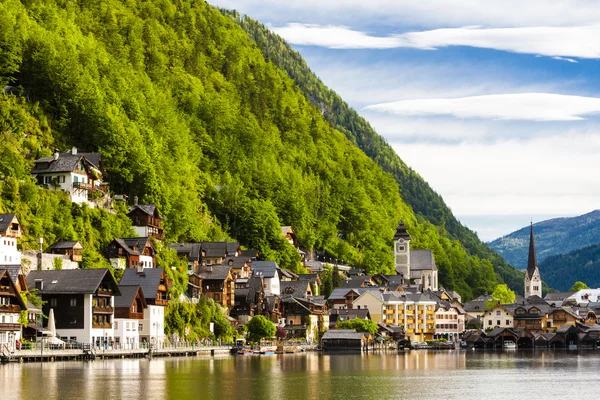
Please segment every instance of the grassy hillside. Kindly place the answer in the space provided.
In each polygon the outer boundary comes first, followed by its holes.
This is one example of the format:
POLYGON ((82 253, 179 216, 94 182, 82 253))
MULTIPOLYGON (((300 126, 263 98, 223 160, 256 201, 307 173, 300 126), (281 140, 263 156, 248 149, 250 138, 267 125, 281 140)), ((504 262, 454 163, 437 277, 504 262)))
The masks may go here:
MULTIPOLYGON (((535 241, 538 260, 540 262, 553 255, 569 253, 590 245, 600 243, 600 209, 580 216, 568 218, 557 218, 544 221, 534 224, 535 241)), ((529 242, 529 227, 525 227, 510 234, 490 242, 489 246, 495 250, 514 266, 524 270, 527 266, 527 258, 529 242)))
POLYGON ((460 291, 466 299, 492 289, 498 281, 490 262, 468 254, 459 242, 417 214, 402 200, 395 180, 326 120, 292 80, 265 57, 241 28, 203 1, 40 1, 2 0, 0 4, 0 84, 12 86, 0 98, 0 141, 7 158, 0 161, 1 192, 0 209, 20 213, 28 229, 24 247, 33 246, 38 235, 51 236, 57 240, 81 238, 86 235, 102 238, 87 242, 95 254, 111 236, 126 235, 130 228, 121 211, 115 214, 70 205, 63 195, 36 188, 28 173, 35 158, 74 145, 86 151, 102 151, 106 177, 113 192, 156 203, 166 218, 167 241, 239 239, 246 246, 258 248, 264 256, 295 270, 298 266, 298 253, 281 238, 279 225, 293 225, 303 246, 322 250, 372 272, 392 272, 391 242, 397 221, 404 220, 414 238, 414 247, 434 249, 443 286, 460 291))
POLYGON ((322 111, 324 118, 362 150, 384 170, 394 177, 400 188, 404 201, 411 206, 416 214, 425 218, 433 224, 440 227, 443 235, 452 240, 458 240, 468 253, 491 262, 496 272, 512 289, 522 293, 524 275, 504 261, 500 256, 480 241, 476 234, 458 221, 443 200, 418 173, 407 166, 385 140, 375 132, 373 128, 335 92, 327 87, 310 69, 299 53, 293 50, 282 38, 268 30, 265 26, 249 17, 240 15, 235 11, 221 10, 240 26, 252 37, 267 59, 286 71, 289 75, 316 107, 322 111))

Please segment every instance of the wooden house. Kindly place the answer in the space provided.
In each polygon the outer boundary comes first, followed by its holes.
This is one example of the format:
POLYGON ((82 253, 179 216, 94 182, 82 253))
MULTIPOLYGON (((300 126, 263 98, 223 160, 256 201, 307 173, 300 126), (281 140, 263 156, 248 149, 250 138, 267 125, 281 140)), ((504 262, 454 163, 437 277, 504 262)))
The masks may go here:
POLYGON ((137 235, 144 237, 153 237, 157 240, 164 241, 164 230, 162 226, 163 218, 155 204, 145 204, 141 205, 135 204, 129 209, 128 216, 132 221, 133 228, 137 235))
POLYGON ((210 298, 224 307, 230 309, 235 305, 235 282, 233 278, 232 271, 229 265, 203 265, 198 268, 197 276, 199 276, 202 282, 202 292, 206 298, 210 298))
POLYGON ((83 246, 79 241, 61 241, 63 242, 58 242, 52 245, 49 250, 51 254, 56 254, 69 256, 70 260, 74 262, 81 262, 82 258, 83 246))
POLYGON ((27 309, 17 285, 16 285, 7 269, 0 269, 0 346, 7 346, 10 350, 14 350, 16 340, 20 340, 21 336, 21 325, 19 322, 20 312, 27 309))
POLYGON ((104 255, 108 258, 112 265, 115 269, 136 268, 140 266, 143 268, 154 268, 156 265, 156 250, 149 237, 114 239, 107 247, 104 251, 104 255))

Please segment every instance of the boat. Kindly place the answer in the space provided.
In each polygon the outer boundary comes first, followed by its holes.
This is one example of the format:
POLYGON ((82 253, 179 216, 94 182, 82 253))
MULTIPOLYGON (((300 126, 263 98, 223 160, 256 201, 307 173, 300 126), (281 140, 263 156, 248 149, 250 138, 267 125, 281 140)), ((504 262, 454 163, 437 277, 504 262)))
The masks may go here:
POLYGON ((516 345, 514 341, 506 341, 503 343, 503 347, 506 349, 516 349, 516 345))

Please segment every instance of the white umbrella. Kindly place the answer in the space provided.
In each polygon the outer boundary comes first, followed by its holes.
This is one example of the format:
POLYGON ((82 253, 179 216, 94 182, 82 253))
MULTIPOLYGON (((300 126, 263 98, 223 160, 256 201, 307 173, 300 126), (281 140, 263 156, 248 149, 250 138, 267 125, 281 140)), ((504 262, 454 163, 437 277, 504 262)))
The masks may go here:
POLYGON ((50 332, 49 336, 51 337, 55 337, 56 335, 56 330, 55 323, 54 312, 52 308, 49 310, 48 324, 47 328, 50 332))

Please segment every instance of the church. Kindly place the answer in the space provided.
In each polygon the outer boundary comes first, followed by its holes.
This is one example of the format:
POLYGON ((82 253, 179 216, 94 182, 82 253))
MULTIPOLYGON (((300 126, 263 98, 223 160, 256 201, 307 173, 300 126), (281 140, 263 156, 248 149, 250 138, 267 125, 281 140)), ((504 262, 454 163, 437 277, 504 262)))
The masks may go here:
POLYGON ((413 284, 422 285, 422 292, 427 290, 438 291, 438 272, 433 253, 431 250, 410 250, 410 244, 411 238, 404 223, 401 221, 397 228, 394 238, 394 258, 396 273, 403 276, 404 283, 408 285, 413 284))
POLYGON ((537 263, 534 240, 533 223, 531 223, 530 232, 530 240, 529 247, 528 264, 527 269, 525 273, 524 284, 524 297, 528 298, 535 295, 542 297, 542 283, 539 269, 537 263))

